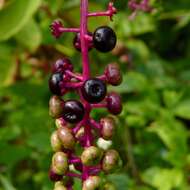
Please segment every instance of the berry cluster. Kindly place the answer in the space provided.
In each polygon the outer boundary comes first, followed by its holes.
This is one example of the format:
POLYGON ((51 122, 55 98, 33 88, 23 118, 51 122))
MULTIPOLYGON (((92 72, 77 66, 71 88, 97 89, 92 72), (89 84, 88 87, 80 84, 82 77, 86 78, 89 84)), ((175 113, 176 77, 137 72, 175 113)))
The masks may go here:
POLYGON ((87 18, 93 16, 109 16, 111 20, 116 11, 113 2, 109 3, 108 10, 104 12, 88 13, 88 0, 81 0, 81 23, 80 28, 64 28, 59 20, 52 23, 52 33, 56 38, 60 37, 63 32, 72 32, 76 33, 73 42, 74 47, 81 52, 82 58, 83 70, 82 74, 75 73, 72 63, 68 58, 64 58, 57 60, 53 66, 51 75, 49 81, 49 88, 53 95, 50 99, 49 106, 49 112, 52 117, 56 119, 57 130, 53 132, 51 139, 51 143, 54 153, 49 174, 51 180, 56 182, 54 190, 63 190, 67 189, 71 190, 74 182, 73 177, 79 178, 83 181, 82 190, 94 190, 99 189, 110 190, 115 188, 110 183, 106 183, 97 175, 102 171, 106 174, 111 172, 116 169, 119 163, 119 154, 113 149, 104 150, 96 145, 96 139, 100 137, 106 140, 111 140, 115 129, 115 123, 114 118, 110 116, 101 118, 99 122, 94 120, 90 115, 93 108, 106 108, 111 114, 116 115, 120 114, 122 110, 121 97, 115 92, 107 92, 107 84, 115 86, 119 85, 123 81, 119 67, 115 62, 107 65, 103 75, 94 77, 91 78, 89 64, 88 51, 94 48, 99 51, 104 53, 113 50, 117 41, 115 32, 109 26, 103 26, 99 27, 92 33, 87 30, 87 18), (79 100, 69 99, 71 100, 64 100, 63 96, 72 90, 76 92, 80 98, 79 100))

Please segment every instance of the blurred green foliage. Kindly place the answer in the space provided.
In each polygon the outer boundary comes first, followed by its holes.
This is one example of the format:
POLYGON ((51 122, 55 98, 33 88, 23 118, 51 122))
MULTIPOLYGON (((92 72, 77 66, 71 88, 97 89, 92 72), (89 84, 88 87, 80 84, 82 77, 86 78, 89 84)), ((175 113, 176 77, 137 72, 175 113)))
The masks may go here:
MULTIPOLYGON (((107 176, 109 180, 113 181, 119 190, 188 190, 190 185, 190 159, 189 138, 190 116, 190 13, 190 0, 151 0, 154 9, 151 14, 139 12, 134 20, 127 19, 131 13, 127 8, 127 1, 119 0, 115 2, 119 12, 111 26, 115 28, 119 39, 125 49, 122 55, 102 54, 93 50, 90 54, 92 74, 100 74, 107 63, 115 61, 121 64, 124 78, 122 85, 113 89, 122 94, 124 109, 118 120, 117 132, 113 140, 113 147, 119 150, 124 166, 114 174, 107 176)), ((52 185, 48 178, 47 172, 49 168, 52 153, 49 141, 50 135, 54 128, 54 121, 48 116, 48 102, 50 95, 47 84, 50 66, 58 57, 65 56, 70 57, 75 67, 76 71, 81 72, 80 54, 72 46, 73 34, 64 34, 60 40, 53 39, 48 27, 55 18, 61 17, 65 26, 77 26, 79 22, 79 0, 5 0, 5 4, 1 4, 0 17, 0 190, 34 190, 38 189, 45 190, 52 190, 52 185)), ((89 28, 92 32, 97 26, 109 24, 109 18, 90 18, 89 28)), ((106 8, 108 0, 95 0, 90 2, 90 10, 102 10, 106 8)), ((92 113, 97 120, 107 112, 101 110, 92 113)), ((77 181, 74 189, 79 190, 80 186, 77 181)))

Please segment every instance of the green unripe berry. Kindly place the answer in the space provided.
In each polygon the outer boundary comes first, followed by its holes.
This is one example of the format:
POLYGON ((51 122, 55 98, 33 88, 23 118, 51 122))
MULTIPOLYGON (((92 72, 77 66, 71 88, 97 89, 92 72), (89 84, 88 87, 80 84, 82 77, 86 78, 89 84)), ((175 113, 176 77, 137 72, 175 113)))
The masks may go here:
POLYGON ((87 166, 96 165, 99 163, 102 157, 103 153, 101 149, 94 146, 92 146, 85 148, 85 149, 82 154, 81 156, 81 160, 83 164, 87 166))
POLYGON ((116 187, 111 183, 106 183, 103 188, 103 190, 116 190, 116 187))
POLYGON ((59 181, 60 182, 56 182, 54 188, 54 190, 67 190, 67 189, 63 184, 63 183, 59 181))
POLYGON ((66 154, 62 152, 57 152, 53 155, 52 162, 52 169, 56 174, 61 175, 65 174, 67 171, 69 166, 68 163, 68 159, 66 154))
POLYGON ((60 118, 62 116, 63 110, 63 103, 64 103, 59 97, 54 95, 55 96, 52 96, 49 102, 49 113, 51 117, 56 118, 60 118))
POLYGON ((100 190, 101 182, 101 178, 97 176, 90 176, 88 179, 83 182, 83 185, 82 190, 100 190))
POLYGON ((118 152, 112 149, 110 150, 108 150, 105 154, 103 158, 102 167, 105 172, 111 172, 115 169, 116 169, 119 164, 119 156, 118 152))
POLYGON ((73 149, 75 145, 75 139, 72 133, 72 130, 66 127, 62 127, 58 129, 58 136, 64 148, 69 149, 73 149))
POLYGON ((53 150, 53 151, 58 152, 56 151, 61 151, 62 147, 62 145, 60 139, 59 139, 57 131, 54 131, 51 136, 51 146, 53 150))
POLYGON ((107 118, 102 118, 100 121, 100 123, 102 127, 101 134, 102 134, 102 138, 106 140, 110 140, 112 137, 115 130, 115 122, 113 118, 111 117, 105 117, 107 118))

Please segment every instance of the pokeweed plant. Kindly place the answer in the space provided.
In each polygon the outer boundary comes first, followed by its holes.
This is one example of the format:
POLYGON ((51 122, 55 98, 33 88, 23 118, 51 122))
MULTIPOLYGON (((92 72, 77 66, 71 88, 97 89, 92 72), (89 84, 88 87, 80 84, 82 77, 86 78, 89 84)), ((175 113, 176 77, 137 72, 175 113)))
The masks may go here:
POLYGON ((99 122, 94 120, 90 115, 93 108, 106 108, 111 114, 116 115, 120 114, 122 110, 121 97, 115 92, 107 92, 107 83, 117 87, 122 81, 122 77, 119 67, 115 62, 107 65, 103 74, 99 76, 91 77, 90 66, 88 53, 93 47, 99 51, 105 53, 111 51, 115 47, 117 40, 116 35, 112 28, 105 26, 99 26, 92 34, 88 29, 88 17, 109 16, 111 21, 113 16, 117 11, 112 2, 109 2, 107 11, 103 12, 98 12, 88 13, 88 0, 81 0, 80 15, 81 15, 80 28, 65 28, 60 21, 54 21, 51 26, 52 33, 55 38, 59 38, 64 32, 71 32, 75 33, 73 44, 76 49, 81 52, 82 58, 82 64, 83 70, 82 74, 75 73, 72 63, 68 58, 64 58, 57 60, 53 66, 51 75, 49 81, 49 87, 53 95, 50 99, 49 105, 50 105, 49 111, 51 116, 56 119, 57 130, 51 135, 51 143, 52 147, 55 152, 53 156, 49 175, 51 180, 56 182, 54 190, 73 189, 73 178, 78 178, 82 180, 82 190, 109 189, 115 188, 110 183, 104 183, 102 179, 98 176, 101 171, 107 174, 113 171, 118 166, 120 158, 118 152, 112 149, 104 150, 96 146, 96 140, 100 137, 106 140, 110 140, 114 134, 115 124, 114 118, 109 116, 101 118, 99 122), (81 100, 63 100, 62 96, 71 91, 75 91, 79 96, 81 100), (79 144, 82 148, 81 152, 76 150, 79 144), (74 166, 74 172, 71 168, 70 165, 74 166))

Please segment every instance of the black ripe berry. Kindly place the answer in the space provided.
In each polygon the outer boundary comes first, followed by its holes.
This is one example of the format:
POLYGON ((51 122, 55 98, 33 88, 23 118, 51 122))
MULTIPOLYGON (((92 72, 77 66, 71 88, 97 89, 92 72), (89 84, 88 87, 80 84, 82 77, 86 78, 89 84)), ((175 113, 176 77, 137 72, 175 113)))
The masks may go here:
POLYGON ((105 98, 107 90, 106 87, 105 83, 99 79, 95 78, 93 78, 88 80, 87 80, 82 87, 82 94, 85 100, 89 102, 90 103, 96 103, 100 102, 105 98))
POLYGON ((78 101, 74 100, 69 100, 67 101, 66 101, 63 107, 63 119, 67 122, 71 123, 75 123, 79 122, 83 119, 85 112, 83 105, 78 101))
MULTIPOLYGON (((79 51, 81 51, 81 42, 80 33, 76 33, 75 38, 73 40, 73 46, 79 51)), ((93 47, 93 41, 92 41, 88 43, 88 50, 90 51, 93 47)), ((90 32, 88 32, 88 34, 91 38, 92 37, 92 33, 90 32)))
POLYGON ((94 46, 98 51, 103 52, 107 52, 111 51, 115 47, 117 39, 116 36, 115 32, 109 27, 107 26, 102 26, 98 28, 97 28, 94 33, 93 36, 93 40, 94 46))
POLYGON ((56 95, 61 95, 61 92, 60 83, 63 79, 63 74, 60 72, 56 72, 58 73, 54 73, 50 76, 49 81, 49 88, 52 93, 56 95))

